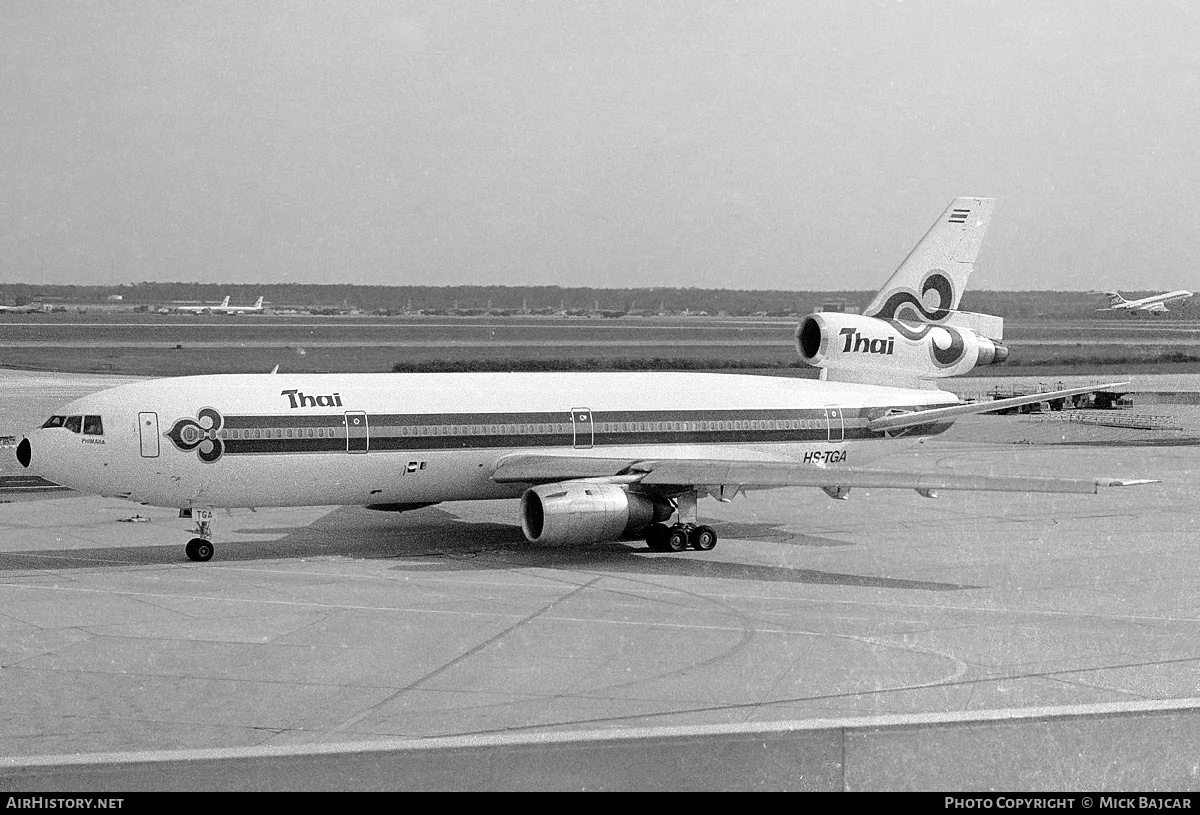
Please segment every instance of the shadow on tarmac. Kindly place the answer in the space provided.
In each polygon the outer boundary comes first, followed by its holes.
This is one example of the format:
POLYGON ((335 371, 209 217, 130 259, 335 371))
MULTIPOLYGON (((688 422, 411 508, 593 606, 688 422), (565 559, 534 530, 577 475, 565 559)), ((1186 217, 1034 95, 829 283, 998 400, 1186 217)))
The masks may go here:
MULTIPOLYGON (((829 572, 780 566, 735 563, 711 559, 713 553, 653 553, 642 541, 571 545, 528 544, 517 525, 465 521, 446 509, 429 508, 389 517, 357 507, 341 507, 307 526, 237 529, 236 534, 273 536, 273 540, 222 542, 218 526, 212 564, 192 564, 183 553, 187 532, 170 531, 174 542, 165 544, 0 552, 0 573, 24 571, 51 572, 78 569, 142 566, 218 567, 222 563, 321 558, 385 559, 397 561, 394 570, 430 572, 465 570, 556 569, 649 577, 656 575, 930 591, 956 591, 980 588, 972 585, 829 572)), ((792 543, 804 546, 853 545, 841 542, 786 532, 773 524, 722 524, 718 531, 729 539, 792 543)))

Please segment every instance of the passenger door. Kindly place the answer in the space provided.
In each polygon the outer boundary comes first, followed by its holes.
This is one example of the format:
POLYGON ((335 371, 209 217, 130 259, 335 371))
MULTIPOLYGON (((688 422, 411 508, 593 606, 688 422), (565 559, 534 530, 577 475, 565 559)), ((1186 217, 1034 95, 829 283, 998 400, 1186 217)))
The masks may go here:
POLYGON ((158 430, 158 418, 156 412, 140 412, 138 416, 141 457, 158 457, 160 453, 160 438, 158 430))

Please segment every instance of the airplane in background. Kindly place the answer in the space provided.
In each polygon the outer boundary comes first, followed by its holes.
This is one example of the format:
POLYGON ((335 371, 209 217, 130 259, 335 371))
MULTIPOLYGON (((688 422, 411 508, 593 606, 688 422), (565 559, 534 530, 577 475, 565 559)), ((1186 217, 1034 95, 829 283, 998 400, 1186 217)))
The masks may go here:
POLYGON ((1170 292, 1158 294, 1131 301, 1123 297, 1119 292, 1113 291, 1103 292, 1110 298, 1110 307, 1098 309, 1096 311, 1146 311, 1154 314, 1167 312, 1167 303, 1180 302, 1193 296, 1192 292, 1185 290, 1179 290, 1170 292))
POLYGON ((10 306, 4 305, 0 305, 0 313, 20 313, 24 314, 41 313, 47 311, 46 306, 40 302, 33 302, 27 304, 10 306))
POLYGON ((181 305, 171 307, 171 311, 189 314, 207 314, 228 307, 230 300, 230 296, 226 296, 220 304, 216 305, 181 305))
POLYGON ((794 334, 799 357, 822 370, 819 380, 724 374, 636 372, 378 374, 230 374, 183 377, 133 383, 96 393, 67 404, 21 440, 15 452, 21 467, 76 490, 189 511, 197 526, 184 551, 192 561, 211 559, 213 509, 273 506, 353 505, 397 513, 446 501, 519 498, 519 523, 529 542, 577 545, 643 535, 651 551, 711 550, 718 534, 698 519, 700 498, 728 501, 749 490, 812 486, 839 500, 856 487, 911 489, 930 499, 943 490, 1089 493, 1148 481, 1089 477, 1049 478, 875 470, 863 465, 901 445, 945 432, 958 417, 1119 386, 1101 385, 967 404, 932 381, 1005 360, 1001 319, 956 310, 992 214, 991 198, 955 198, 862 314, 823 312, 804 316, 794 334))
POLYGON ((263 310, 263 304, 264 298, 260 295, 253 306, 230 306, 228 296, 221 306, 212 308, 213 313, 234 314, 261 313, 263 310))

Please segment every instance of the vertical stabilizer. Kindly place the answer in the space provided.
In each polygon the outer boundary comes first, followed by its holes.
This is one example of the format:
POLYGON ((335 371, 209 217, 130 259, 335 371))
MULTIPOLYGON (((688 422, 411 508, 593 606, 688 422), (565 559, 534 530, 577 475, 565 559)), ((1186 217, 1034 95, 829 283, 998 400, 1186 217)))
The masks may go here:
POLYGON ((1118 292, 1114 291, 1109 291, 1104 293, 1109 297, 1110 306, 1115 307, 1121 305, 1127 304, 1129 301, 1118 292))
POLYGON ((227 295, 223 300, 221 304, 220 303, 220 307, 225 307, 229 306, 230 300, 230 296, 227 295))
POLYGON ((994 203, 992 198, 959 197, 955 199, 895 272, 865 310, 864 315, 887 320, 900 320, 927 323, 945 322, 958 307, 990 221, 994 203))

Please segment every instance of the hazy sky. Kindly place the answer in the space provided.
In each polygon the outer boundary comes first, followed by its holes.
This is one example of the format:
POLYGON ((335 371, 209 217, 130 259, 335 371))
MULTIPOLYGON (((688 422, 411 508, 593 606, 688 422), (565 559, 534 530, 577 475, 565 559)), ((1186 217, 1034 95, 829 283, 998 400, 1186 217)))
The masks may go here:
POLYGON ((956 194, 996 197, 996 214, 971 286, 991 289, 1200 288, 1194 256, 1200 243, 1200 10, 1192 0, 941 0, 937 2, 617 2, 136 2, 0 2, 0 282, 95 283, 143 281, 669 286, 832 290, 877 288, 956 194))

